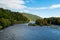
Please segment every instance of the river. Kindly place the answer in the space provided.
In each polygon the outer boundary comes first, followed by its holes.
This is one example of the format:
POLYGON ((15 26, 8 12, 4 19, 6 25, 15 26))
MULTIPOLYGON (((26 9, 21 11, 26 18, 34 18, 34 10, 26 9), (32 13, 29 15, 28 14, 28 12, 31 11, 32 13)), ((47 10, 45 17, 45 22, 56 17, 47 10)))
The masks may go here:
POLYGON ((52 26, 42 26, 44 27, 38 26, 29 26, 26 24, 17 24, 12 26, 11 26, 0 31, 0 40, 60 40, 60 26, 53 26, 55 27, 59 27, 56 29, 50 27, 52 26))

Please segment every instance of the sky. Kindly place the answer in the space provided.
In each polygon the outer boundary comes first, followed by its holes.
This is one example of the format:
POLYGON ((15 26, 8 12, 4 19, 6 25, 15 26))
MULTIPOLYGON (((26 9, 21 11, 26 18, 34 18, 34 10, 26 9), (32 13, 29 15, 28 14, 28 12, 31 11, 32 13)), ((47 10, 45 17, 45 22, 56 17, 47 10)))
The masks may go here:
POLYGON ((0 8, 8 9, 12 11, 21 12, 29 13, 32 14, 37 15, 41 17, 60 17, 60 0, 9 0, 11 1, 7 0, 0 0, 0 8))

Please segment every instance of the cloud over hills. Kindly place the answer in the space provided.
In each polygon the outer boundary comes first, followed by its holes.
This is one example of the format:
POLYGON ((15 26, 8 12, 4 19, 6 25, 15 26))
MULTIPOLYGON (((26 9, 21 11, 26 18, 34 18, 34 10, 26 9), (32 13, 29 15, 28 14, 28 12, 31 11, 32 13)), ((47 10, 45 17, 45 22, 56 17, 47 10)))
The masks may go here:
MULTIPOLYGON (((7 0, 0 0, 0 8, 8 9, 12 10, 10 9, 15 10, 17 10, 21 12, 26 12, 24 11, 29 12, 29 10, 40 10, 53 9, 60 8, 60 4, 54 4, 48 7, 36 7, 38 8, 27 7, 25 4, 27 3, 23 0, 9 0, 11 1, 7 0)), ((27 1, 29 2, 29 0, 26 0, 27 1)), ((33 0, 30 0, 31 1, 33 0)))
POLYGON ((24 4, 26 3, 22 0, 9 0, 11 1, 7 0, 0 0, 0 8, 8 9, 12 9, 19 10, 26 8, 26 6, 24 4))

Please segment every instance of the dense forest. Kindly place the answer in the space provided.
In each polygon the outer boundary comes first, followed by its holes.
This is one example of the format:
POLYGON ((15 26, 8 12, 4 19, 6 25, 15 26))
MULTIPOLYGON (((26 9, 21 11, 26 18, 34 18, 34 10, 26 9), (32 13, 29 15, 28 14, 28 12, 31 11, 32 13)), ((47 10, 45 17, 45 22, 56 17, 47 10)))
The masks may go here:
POLYGON ((21 13, 17 12, 13 12, 9 10, 1 8, 0 9, 0 29, 2 29, 14 24, 20 23, 24 23, 29 22, 29 19, 21 13))
POLYGON ((35 24, 42 26, 47 25, 60 25, 60 17, 52 17, 48 18, 38 19, 35 21, 35 24))

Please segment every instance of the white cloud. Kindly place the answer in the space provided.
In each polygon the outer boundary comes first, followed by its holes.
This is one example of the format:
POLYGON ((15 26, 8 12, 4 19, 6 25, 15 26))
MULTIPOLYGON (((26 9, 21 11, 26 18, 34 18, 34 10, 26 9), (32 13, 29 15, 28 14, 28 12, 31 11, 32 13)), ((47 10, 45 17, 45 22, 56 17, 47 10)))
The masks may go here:
POLYGON ((21 10, 18 12, 24 12, 29 13, 29 10, 21 10))
MULTIPOLYGON (((60 8, 60 4, 58 4, 52 5, 48 7, 44 7, 34 8, 28 7, 24 5, 25 3, 25 1, 21 0, 9 0, 11 1, 7 0, 0 0, 0 8, 8 9, 12 10, 11 9, 16 11, 17 10, 20 12, 29 12, 29 10, 40 10, 53 9, 60 8)), ((32 2, 32 0, 26 0, 28 3, 29 1, 32 2)))
POLYGON ((48 8, 46 7, 41 7, 39 8, 29 8, 27 9, 34 10, 44 10, 48 8))
POLYGON ((60 4, 54 4, 56 5, 52 5, 48 8, 53 9, 60 8, 60 4))
POLYGON ((52 5, 48 7, 43 7, 35 8, 31 8, 31 7, 27 9, 34 10, 41 10, 52 9, 60 8, 60 4, 55 4, 53 5, 52 5))
POLYGON ((27 7, 23 5, 26 3, 22 0, 9 0, 11 1, 7 0, 0 0, 0 8, 8 9, 12 9, 19 10, 26 8, 27 7))

